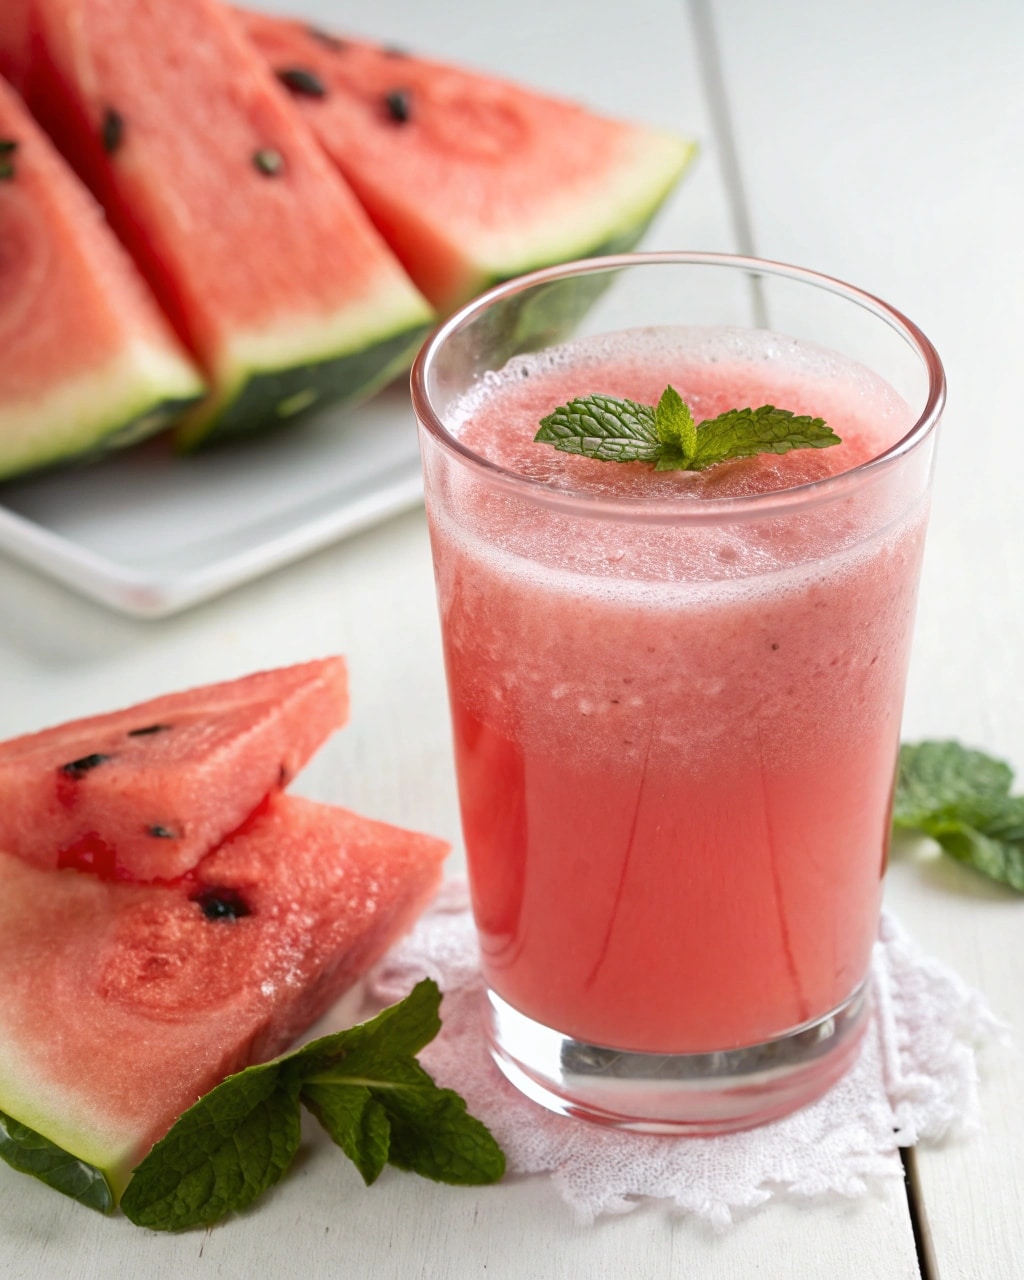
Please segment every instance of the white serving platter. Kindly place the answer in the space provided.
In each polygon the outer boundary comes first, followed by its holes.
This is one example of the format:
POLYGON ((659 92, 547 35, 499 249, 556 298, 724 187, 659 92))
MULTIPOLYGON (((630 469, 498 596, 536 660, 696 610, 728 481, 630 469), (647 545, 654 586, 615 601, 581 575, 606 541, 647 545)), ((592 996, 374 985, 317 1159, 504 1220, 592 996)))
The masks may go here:
POLYGON ((157 618, 181 611, 417 504, 422 496, 422 484, 415 423, 405 385, 396 384, 365 405, 329 411, 262 438, 180 457, 164 438, 87 465, 0 486, 0 551, 116 611, 136 617, 157 618))

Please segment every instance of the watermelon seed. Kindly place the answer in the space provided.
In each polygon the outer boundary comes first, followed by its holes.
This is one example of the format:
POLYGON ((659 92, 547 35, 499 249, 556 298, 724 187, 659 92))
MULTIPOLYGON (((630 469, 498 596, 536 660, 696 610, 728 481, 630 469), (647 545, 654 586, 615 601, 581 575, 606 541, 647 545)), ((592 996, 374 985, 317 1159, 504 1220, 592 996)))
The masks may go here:
POLYGON ((346 47, 346 41, 328 32, 314 26, 308 26, 306 30, 309 37, 333 51, 340 52, 346 47))
POLYGON ((120 113, 112 108, 108 108, 104 116, 101 132, 101 138, 104 151, 108 154, 114 154, 119 148, 123 140, 124 130, 124 120, 120 113))
POLYGON ((4 138, 0 138, 0 156, 7 156, 17 150, 19 144, 17 140, 4 138))
POLYGON ((5 181, 12 180, 15 175, 15 170, 13 162, 9 159, 5 158, 0 158, 0 181, 5 181))
POLYGON ((390 118, 396 123, 407 123, 411 117, 411 96, 408 91, 400 89, 389 91, 385 96, 385 104, 390 118))
POLYGON ((111 757, 105 754, 93 753, 61 766, 60 773, 73 778, 78 778, 99 765, 108 761, 111 757))
POLYGON ((315 98, 324 98, 327 92, 323 82, 310 70, 298 67, 278 69, 276 73, 278 80, 293 93, 297 95, 315 98))
POLYGON ((147 726, 138 728, 128 731, 127 736, 135 737, 138 736, 147 736, 164 731, 169 730, 171 726, 164 724, 154 724, 147 726))
POLYGON ((154 838, 167 839, 173 839, 177 838, 176 833, 170 829, 158 824, 147 826, 147 834, 154 838))
POLYGON ((190 900, 198 904, 207 919, 213 921, 228 921, 251 915, 249 905, 238 892, 229 888, 214 888, 200 891, 190 896, 190 900))
POLYGON ((255 152, 252 158, 252 162, 257 170, 267 176, 275 176, 283 169, 284 163, 283 157, 278 151, 268 148, 264 148, 255 152))

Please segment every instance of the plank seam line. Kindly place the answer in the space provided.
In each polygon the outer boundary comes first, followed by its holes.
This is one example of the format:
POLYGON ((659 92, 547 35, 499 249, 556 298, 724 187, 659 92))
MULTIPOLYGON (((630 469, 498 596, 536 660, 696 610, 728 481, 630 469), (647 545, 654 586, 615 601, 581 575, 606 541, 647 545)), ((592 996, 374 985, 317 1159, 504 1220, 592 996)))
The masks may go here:
POLYGON ((921 1280, 939 1280, 938 1267, 931 1240, 914 1151, 913 1147, 901 1147, 899 1151, 904 1173, 904 1185, 915 1247, 918 1259, 921 1280))
MULTIPOLYGON (((749 256, 756 256, 752 221, 723 71, 721 54, 709 0, 685 0, 688 6, 698 57, 698 66, 706 97, 724 185, 728 199, 737 248, 740 253, 749 256)), ((768 329, 767 312, 760 278, 753 275, 750 279, 754 320, 759 327, 768 329)))

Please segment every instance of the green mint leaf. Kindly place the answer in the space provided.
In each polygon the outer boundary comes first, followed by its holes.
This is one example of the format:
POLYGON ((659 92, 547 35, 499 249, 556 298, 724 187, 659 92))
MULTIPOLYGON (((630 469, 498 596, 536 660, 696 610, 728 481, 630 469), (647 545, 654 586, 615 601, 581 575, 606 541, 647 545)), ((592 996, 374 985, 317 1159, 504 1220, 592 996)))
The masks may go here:
POLYGON ((893 827, 918 830, 936 840, 944 852, 994 880, 1024 893, 1024 796, 1012 796, 1013 771, 1006 763, 953 741, 927 741, 901 746, 893 807, 893 827))
POLYGON ((690 466, 695 470, 702 470, 721 462, 768 452, 782 455, 792 449, 829 447, 842 442, 822 419, 803 415, 799 416, 771 405, 765 405, 755 409, 746 408, 731 410, 715 418, 702 421, 697 428, 697 443, 690 466))
POLYGON ((420 1088, 396 1089, 381 1097, 391 1119, 391 1144, 389 1163, 443 1183, 462 1185, 478 1185, 491 1183, 501 1178, 505 1170, 505 1156, 487 1128, 467 1112, 464 1100, 452 1090, 438 1088, 428 1075, 420 1088))
POLYGON ((689 408, 675 389, 669 384, 663 393, 655 410, 655 425, 658 438, 662 445, 674 447, 685 461, 693 458, 697 444, 697 428, 689 408))
POLYGON ((469 1185, 494 1182, 504 1174, 504 1155, 486 1127, 467 1113, 464 1101, 453 1091, 440 1088, 413 1057, 440 1029, 440 993, 434 981, 424 979, 402 1003, 387 1009, 370 1021, 330 1039, 345 1038, 343 1045, 315 1042, 302 1050, 302 1098, 341 1147, 359 1151, 357 1165, 363 1174, 373 1173, 379 1154, 373 1144, 380 1142, 378 1113, 373 1111, 369 1122, 357 1103, 339 1103, 333 1095, 359 1090, 386 1115, 390 1133, 385 1155, 389 1163, 441 1182, 469 1185), (376 1126, 368 1138, 357 1129, 366 1122, 376 1126))
POLYGON ((284 1175, 293 1159, 300 1141, 300 1101, 318 1119, 334 1142, 353 1160, 367 1184, 373 1182, 387 1162, 448 1183, 494 1182, 504 1173, 504 1156, 488 1130, 467 1112, 463 1100, 452 1091, 438 1088, 414 1057, 440 1030, 440 992, 433 980, 424 980, 403 1000, 364 1023, 314 1041, 270 1063, 255 1065, 226 1079, 180 1117, 177 1123, 138 1166, 120 1204, 132 1222, 162 1231, 211 1224, 228 1213, 245 1208, 284 1175))
POLYGON ((930 814, 960 802, 1008 796, 1013 782, 1013 772, 1007 764, 982 752, 966 748, 954 741, 924 741, 914 744, 904 744, 900 750, 893 810, 893 822, 896 827, 920 828, 930 814))
POLYGON ((649 406, 602 395, 593 395, 572 400, 542 419, 534 441, 547 443, 564 452, 610 461, 655 461, 661 448, 655 424, 655 410, 649 406))
POLYGON ((920 829, 938 842, 946 853, 993 880, 1005 884, 1019 892, 1024 892, 1024 796, 991 796, 972 800, 963 800, 927 816, 920 824, 920 829))
POLYGON ((94 1166, 74 1156, 20 1122, 0 1111, 0 1157, 15 1170, 35 1177, 52 1188, 88 1207, 104 1213, 112 1212, 115 1202, 112 1191, 103 1173, 94 1166))
POLYGON ((286 1076, 279 1061, 251 1067, 226 1079, 185 1112, 136 1169, 121 1201, 121 1209, 132 1222, 157 1230, 176 1230, 198 1225, 211 1225, 229 1212, 242 1210, 282 1177, 291 1164, 300 1144, 300 1116, 297 1085, 286 1076))
POLYGON ((767 452, 782 454, 794 449, 828 447, 842 442, 821 418, 799 415, 770 405, 732 410, 695 425, 692 413, 675 388, 667 386, 656 407, 597 394, 575 399, 543 418, 534 441, 551 444, 562 451, 607 461, 654 463, 656 470, 702 470, 726 461, 767 452))
POLYGON ((349 1083, 346 1087, 339 1088, 329 1084, 307 1084, 302 1088, 301 1099, 332 1139, 356 1166, 368 1186, 374 1182, 387 1163, 390 1147, 391 1125, 385 1110, 374 1098, 369 1088, 349 1083))

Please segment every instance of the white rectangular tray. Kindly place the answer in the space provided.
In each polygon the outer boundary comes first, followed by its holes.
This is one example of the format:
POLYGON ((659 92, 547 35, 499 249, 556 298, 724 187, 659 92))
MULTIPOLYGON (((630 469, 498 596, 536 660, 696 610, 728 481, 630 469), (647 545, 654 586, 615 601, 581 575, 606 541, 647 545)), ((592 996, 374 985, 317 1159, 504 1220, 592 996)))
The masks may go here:
POLYGON ((168 615, 216 595, 418 503, 422 487, 415 423, 405 385, 397 384, 362 407, 334 410, 261 438, 180 458, 163 438, 86 467, 74 468, 0 486, 0 550, 83 594, 129 616, 154 618, 168 615))

